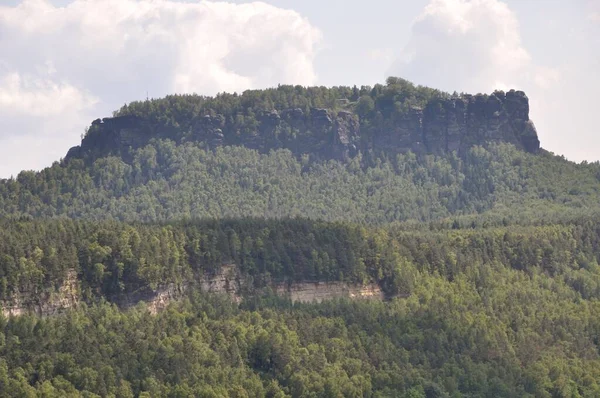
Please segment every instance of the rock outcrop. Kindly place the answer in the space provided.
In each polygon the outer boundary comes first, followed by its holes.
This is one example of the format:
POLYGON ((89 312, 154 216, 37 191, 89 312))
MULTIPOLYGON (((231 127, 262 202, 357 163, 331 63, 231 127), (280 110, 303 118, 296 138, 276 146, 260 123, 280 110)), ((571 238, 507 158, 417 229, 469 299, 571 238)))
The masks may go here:
MULTIPOLYGON (((288 298, 293 302, 320 302, 336 298, 367 299, 384 300, 384 294, 378 284, 351 284, 343 282, 297 282, 291 283, 277 282, 267 286, 277 295, 288 298)), ((245 295, 252 295, 258 293, 264 289, 257 289, 240 273, 234 264, 223 265, 213 276, 205 276, 200 283, 202 292, 228 294, 234 301, 239 303, 245 295)))
POLYGON ((190 285, 189 283, 181 284, 170 283, 158 287, 154 290, 150 289, 143 289, 139 291, 131 292, 125 292, 108 298, 108 301, 115 303, 120 309, 128 309, 133 307, 140 303, 145 303, 149 312, 155 314, 166 308, 171 302, 179 300, 185 295, 190 285))
POLYGON ((380 148, 401 152, 411 150, 415 152, 424 152, 437 154, 454 151, 461 152, 475 145, 480 145, 490 142, 505 142, 510 143, 530 153, 536 153, 541 146, 533 123, 529 118, 529 106, 525 92, 512 90, 507 93, 497 91, 490 95, 467 95, 445 99, 437 99, 430 101, 424 109, 413 107, 404 118, 393 125, 391 133, 381 133, 376 136, 374 143, 375 149, 380 148))
MULTIPOLYGON (((225 264, 218 268, 215 273, 199 276, 197 280, 191 280, 178 284, 172 283, 163 285, 153 290, 148 289, 132 292, 126 292, 106 299, 124 309, 132 308, 140 303, 145 303, 149 312, 155 314, 163 310, 171 303, 183 299, 191 290, 198 289, 204 293, 221 294, 228 295, 234 302, 240 303, 244 297, 260 294, 268 288, 275 294, 290 299, 293 303, 300 302, 308 303, 317 302, 339 298, 384 300, 385 296, 380 287, 373 283, 363 285, 340 282, 297 282, 291 283, 275 282, 263 288, 256 288, 250 278, 241 274, 236 266, 232 264, 225 264)), ((23 292, 15 295, 10 300, 0 301, 0 307, 5 317, 18 316, 28 313, 44 316, 54 315, 76 307, 82 300, 77 273, 70 269, 65 280, 56 291, 37 294, 23 292)))
POLYGON ((223 129, 225 125, 225 119, 220 115, 215 116, 205 115, 205 116, 196 121, 193 127, 193 139, 199 141, 205 142, 212 148, 223 145, 224 139, 223 129))
POLYGON ((65 279, 57 290, 53 291, 47 291, 38 293, 34 292, 19 292, 15 294, 8 300, 0 301, 0 306, 2 313, 5 317, 18 316, 28 313, 32 313, 41 316, 47 316, 56 314, 77 306, 80 300, 80 290, 76 272, 73 270, 69 270, 65 279))
POLYGON ((227 264, 222 266, 212 275, 205 275, 200 281, 200 287, 203 292, 212 293, 227 294, 236 302, 241 302, 243 291, 247 282, 243 281, 244 278, 240 275, 236 266, 232 264, 227 264))
POLYGON ((313 302, 320 302, 337 298, 364 299, 384 300, 384 295, 379 286, 375 284, 359 285, 354 285, 341 282, 315 283, 305 283, 287 284, 279 284, 275 286, 275 291, 278 295, 289 298, 293 303, 300 302, 308 303, 313 302))
POLYGON ((535 154, 541 147, 535 127, 529 117, 529 104, 527 96, 521 91, 512 90, 508 92, 497 91, 489 95, 465 95, 432 99, 424 108, 411 107, 403 113, 392 117, 384 117, 363 123, 353 111, 350 103, 344 102, 346 110, 338 111, 322 108, 312 108, 307 112, 299 108, 264 111, 256 115, 237 114, 226 116, 212 112, 183 122, 167 124, 132 116, 98 119, 93 122, 81 145, 70 150, 65 159, 105 156, 108 152, 126 157, 129 149, 144 146, 153 138, 171 139, 177 142, 192 141, 203 142, 210 148, 226 145, 241 145, 264 152, 279 148, 287 148, 297 155, 308 153, 327 159, 336 159, 340 160, 370 151, 396 153, 409 151, 438 154, 454 151, 463 152, 472 146, 501 141, 513 144, 519 148, 535 154))

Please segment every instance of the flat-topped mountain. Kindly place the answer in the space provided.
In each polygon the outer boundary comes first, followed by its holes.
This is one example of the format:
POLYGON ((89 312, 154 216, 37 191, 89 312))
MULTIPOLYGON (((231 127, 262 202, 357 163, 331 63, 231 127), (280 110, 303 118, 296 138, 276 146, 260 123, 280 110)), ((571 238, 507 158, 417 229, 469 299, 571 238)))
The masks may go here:
POLYGON ((245 92, 241 94, 223 94, 213 98, 197 96, 173 96, 163 99, 132 103, 116 113, 116 117, 94 120, 81 145, 70 150, 67 159, 91 156, 95 158, 109 154, 124 154, 128 150, 143 147, 152 139, 171 139, 177 143, 193 141, 202 143, 211 148, 226 145, 240 145, 266 153, 274 149, 287 148, 296 155, 311 154, 319 158, 343 160, 353 157, 359 153, 403 153, 408 152, 441 154, 454 151, 464 153, 474 145, 483 145, 490 142, 506 142, 534 154, 541 148, 535 127, 529 117, 528 97, 521 91, 496 91, 489 95, 448 94, 422 87, 417 87, 402 79, 390 78, 385 86, 365 87, 337 87, 333 88, 280 86, 274 89, 245 92))
POLYGON ((79 146, 71 149, 65 160, 39 172, 22 171, 16 178, 0 181, 0 217, 67 217, 151 222, 201 218, 244 217, 282 218, 299 216, 331 221, 349 221, 376 224, 407 220, 430 221, 487 214, 493 221, 530 219, 532 212, 541 218, 562 219, 565 213, 580 215, 598 207, 600 170, 597 163, 578 165, 541 149, 534 125, 529 118, 528 98, 522 91, 497 92, 487 95, 450 94, 391 77, 385 84, 372 87, 312 87, 288 86, 215 96, 181 95, 130 103, 114 113, 113 117, 93 121, 79 146))

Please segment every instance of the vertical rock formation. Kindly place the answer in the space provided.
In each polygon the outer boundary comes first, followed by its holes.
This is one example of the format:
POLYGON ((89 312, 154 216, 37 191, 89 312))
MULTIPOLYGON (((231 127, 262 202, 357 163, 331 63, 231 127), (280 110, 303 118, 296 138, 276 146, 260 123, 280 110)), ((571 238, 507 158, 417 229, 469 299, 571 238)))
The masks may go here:
POLYGON ((334 141, 333 143, 332 154, 335 159, 346 159, 350 157, 354 157, 358 152, 358 145, 360 145, 360 124, 357 116, 351 112, 345 111, 340 111, 335 119, 334 141))
POLYGON ((79 282, 75 270, 68 270, 64 280, 58 288, 54 291, 37 292, 29 291, 22 291, 15 294, 8 300, 0 301, 0 309, 5 317, 22 315, 28 313, 32 313, 41 316, 47 316, 56 314, 77 306, 80 300, 80 293, 79 282))
MULTIPOLYGON (((408 151, 438 154, 454 151, 463 152, 474 145, 482 145, 489 142, 506 142, 531 153, 536 153, 540 146, 535 127, 529 117, 529 105, 527 96, 521 91, 512 90, 506 93, 497 91, 489 95, 479 94, 434 98, 424 108, 410 107, 403 113, 395 113, 376 121, 370 120, 360 121, 356 114, 348 110, 337 111, 323 108, 311 108, 307 113, 299 108, 261 111, 256 115, 235 114, 226 116, 212 113, 188 120, 175 127, 145 120, 135 116, 126 116, 94 120, 80 147, 71 148, 66 158, 103 156, 109 153, 126 154, 130 148, 137 148, 147 144, 153 138, 168 138, 179 142, 188 140, 204 142, 211 148, 223 145, 241 145, 264 152, 274 149, 287 148, 297 155, 308 153, 317 155, 323 158, 343 160, 362 152, 371 151, 395 153, 408 151)), ((350 107, 349 102, 343 102, 346 108, 350 107)))
POLYGON ((445 99, 437 99, 429 102, 423 111, 423 140, 427 152, 434 153, 443 153, 449 151, 460 151, 465 150, 474 145, 480 145, 489 142, 506 142, 532 153, 536 153, 539 149, 539 142, 534 125, 529 119, 529 108, 527 96, 521 91, 512 91, 505 93, 501 91, 497 91, 490 95, 467 95, 445 99))
POLYGON ((451 151, 458 151, 461 147, 462 140, 467 134, 467 113, 468 102, 461 98, 455 98, 445 103, 446 119, 446 150, 451 151))
POLYGON ((214 116, 207 115, 195 121, 192 128, 192 140, 205 142, 212 148, 220 146, 224 144, 224 135, 222 130, 225 125, 225 118, 221 115, 214 116))

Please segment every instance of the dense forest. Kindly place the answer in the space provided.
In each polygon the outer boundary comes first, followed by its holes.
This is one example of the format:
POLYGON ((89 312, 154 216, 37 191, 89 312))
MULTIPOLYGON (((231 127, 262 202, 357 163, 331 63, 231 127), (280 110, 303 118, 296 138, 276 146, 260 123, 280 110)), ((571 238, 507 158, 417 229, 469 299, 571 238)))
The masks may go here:
POLYGON ((43 171, 23 171, 13 178, 0 180, 0 306, 27 305, 26 298, 56 297, 70 274, 77 278, 77 305, 53 316, 0 314, 0 397, 558 397, 599 397, 600 389, 600 162, 576 164, 537 147, 524 93, 514 91, 487 95, 448 94, 391 77, 385 84, 372 87, 282 87, 215 96, 176 96, 126 104, 110 118, 94 121, 78 147, 43 171), (358 286, 376 283, 386 299, 364 301, 342 298, 316 303, 299 303, 274 293, 273 285, 304 282, 341 282, 358 286), (219 272, 223 264, 232 264, 248 284, 239 304, 226 295, 204 293, 197 281, 219 272), (123 297, 140 292, 154 292, 167 285, 194 287, 155 315, 143 301, 127 309, 120 305, 123 297))
POLYGON ((377 229, 302 220, 275 221, 245 220, 156 226, 64 221, 27 221, 3 226, 2 253, 12 253, 2 258, 3 286, 21 285, 30 289, 48 279, 59 278, 63 267, 76 268, 88 294, 102 292, 101 296, 66 314, 43 319, 27 316, 0 320, 0 385, 6 396, 62 396, 79 392, 122 397, 131 396, 395 396, 418 397, 468 396, 521 396, 592 397, 600 395, 600 353, 597 346, 600 329, 600 227, 598 221, 588 219, 562 225, 476 229, 407 230, 398 227, 377 229), (249 274, 275 278, 376 279, 393 299, 387 302, 334 301, 317 305, 295 304, 273 296, 250 297, 238 306, 225 297, 191 294, 189 299, 153 317, 142 306, 123 312, 103 300, 117 289, 135 289, 139 283, 154 284, 169 278, 185 278, 187 274, 219 262, 221 258, 235 261, 249 274), (56 258, 71 259, 57 264, 56 258))
POLYGON ((436 273, 450 280, 476 265, 493 264, 530 273, 539 271, 561 280, 586 299, 600 298, 600 285, 598 263, 600 259, 600 231, 599 218, 587 218, 566 223, 535 226, 513 226, 489 228, 406 229, 401 226, 373 228, 347 223, 331 223, 301 219, 269 221, 258 219, 219 220, 156 225, 62 220, 50 221, 11 221, 0 223, 0 298, 6 299, 19 292, 57 288, 69 269, 78 273, 86 291, 107 298, 122 292, 156 287, 162 283, 180 283, 200 275, 217 271, 221 264, 233 263, 259 287, 267 285, 269 281, 346 281, 357 283, 372 281, 381 285, 389 296, 410 293, 412 275, 416 272, 436 273))
POLYGON ((380 158, 374 166, 362 167, 358 156, 346 162, 331 160, 324 162, 295 157, 290 151, 281 149, 265 155, 244 147, 229 147, 207 150, 193 144, 176 145, 171 141, 160 141, 135 151, 130 163, 114 156, 97 159, 89 168, 82 160, 73 160, 67 165, 57 164, 38 173, 23 171, 15 178, 0 182, 0 216, 16 216, 50 217, 63 216, 96 220, 107 219, 147 222, 205 218, 260 217, 275 218, 300 216, 330 221, 348 221, 380 224, 397 221, 433 221, 455 216, 478 215, 501 220, 550 219, 567 214, 588 214, 600 205, 600 167, 598 163, 578 165, 548 153, 533 155, 518 150, 509 144, 496 144, 486 147, 473 147, 465 156, 404 154, 391 159, 380 158))

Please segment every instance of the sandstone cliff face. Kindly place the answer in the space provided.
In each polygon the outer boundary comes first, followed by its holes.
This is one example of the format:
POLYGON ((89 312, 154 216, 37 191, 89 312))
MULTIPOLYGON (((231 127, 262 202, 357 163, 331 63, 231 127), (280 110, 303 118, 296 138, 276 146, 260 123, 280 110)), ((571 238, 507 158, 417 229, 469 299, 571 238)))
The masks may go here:
POLYGON ((202 292, 212 293, 227 294, 237 303, 241 302, 242 298, 243 289, 246 282, 242 281, 242 278, 239 274, 236 266, 232 264, 226 264, 219 268, 219 270, 213 275, 205 275, 200 281, 200 288, 202 292))
POLYGON ((235 265, 227 264, 219 267, 216 273, 209 275, 203 275, 196 280, 192 280, 179 284, 169 284, 160 286, 155 290, 146 290, 133 293, 124 293, 118 297, 114 297, 110 300, 114 302, 121 308, 125 309, 133 307, 142 302, 146 304, 150 313, 155 314, 163 310, 171 303, 179 300, 186 296, 188 292, 194 289, 198 289, 204 293, 225 294, 229 296, 234 302, 241 303, 245 283, 241 281, 241 278, 235 265))
POLYGON ((382 133, 377 135, 374 146, 401 151, 411 150, 415 152, 442 153, 452 151, 463 151, 474 145, 479 145, 494 141, 510 143, 528 152, 535 153, 540 149, 540 143, 533 123, 529 118, 529 106, 527 96, 521 91, 512 91, 507 92, 497 91, 490 95, 466 96, 432 100, 424 109, 414 107, 408 113, 406 117, 396 123, 391 134, 382 133))
POLYGON ((529 104, 527 96, 521 91, 512 90, 506 93, 497 91, 489 95, 466 95, 432 100, 424 108, 412 107, 400 117, 384 118, 374 125, 370 123, 363 125, 349 103, 344 104, 348 110, 336 111, 320 108, 311 108, 308 113, 299 108, 265 111, 256 116, 256 122, 239 124, 230 117, 218 114, 200 116, 188 121, 189 125, 177 127, 162 125, 133 116, 98 119, 94 121, 81 146, 72 148, 65 159, 89 156, 101 156, 110 153, 126 155, 129 148, 137 148, 145 145, 153 138, 168 138, 177 142, 190 141, 201 141, 211 148, 223 145, 241 145, 264 152, 279 148, 287 148, 297 155, 309 153, 328 159, 345 159, 370 150, 395 153, 408 151, 439 154, 451 151, 463 152, 472 146, 495 141, 507 142, 533 154, 539 150, 540 145, 536 130, 529 116, 529 104))
MULTIPOLYGON (((235 302, 239 304, 245 295, 252 295, 260 293, 262 289, 256 289, 248 279, 239 273, 238 268, 233 264, 224 264, 213 275, 204 275, 198 280, 179 285, 172 284, 160 287, 156 290, 134 295, 124 295, 118 302, 121 308, 130 308, 141 302, 145 302, 150 312, 155 314, 166 308, 169 304, 182 298, 190 289, 200 289, 203 293, 223 294, 227 295, 235 302)), ((299 282, 297 283, 273 283, 270 287, 275 294, 289 299, 294 303, 301 302, 305 303, 320 302, 337 298, 364 299, 384 300, 385 296, 380 287, 376 284, 357 285, 340 282, 299 282)))
POLYGON ((126 292, 117 296, 109 298, 109 301, 114 302, 120 309, 128 309, 133 307, 142 302, 146 304, 149 312, 155 314, 163 310, 172 302, 181 299, 185 294, 190 284, 174 284, 172 283, 160 286, 155 290, 146 290, 135 292, 126 292))
POLYGON ((47 316, 56 314, 77 306, 80 299, 80 295, 79 282, 75 271, 71 270, 67 274, 65 280, 57 291, 37 294, 33 292, 20 292, 12 297, 10 300, 0 301, 0 306, 4 317, 19 316, 29 312, 40 316, 47 316))
POLYGON ((279 295, 289 298, 293 303, 300 302, 308 303, 313 302, 320 302, 337 298, 364 299, 384 300, 384 295, 379 286, 375 284, 359 285, 353 285, 341 282, 329 282, 327 283, 300 283, 288 285, 286 284, 279 284, 275 286, 275 292, 279 295))
MULTIPOLYGON (((180 284, 169 284, 161 286, 154 290, 148 290, 136 292, 126 292, 118 296, 107 298, 123 309, 132 308, 141 302, 145 303, 149 312, 155 314, 163 310, 171 303, 182 299, 191 289, 200 289, 201 292, 228 295, 235 303, 240 303, 245 295, 259 294, 263 289, 256 289, 249 280, 239 273, 238 268, 232 264, 222 265, 213 275, 205 275, 194 281, 190 281, 180 284)), ((0 306, 5 317, 18 316, 28 313, 44 316, 55 315, 71 308, 75 308, 81 300, 81 294, 76 272, 71 269, 64 282, 56 292, 39 294, 23 293, 16 295, 10 300, 0 302, 0 306)), ((288 298, 293 302, 320 302, 337 298, 364 299, 384 300, 384 294, 377 284, 355 285, 342 282, 300 282, 296 283, 273 283, 270 287, 275 294, 288 298)))
MULTIPOLYGON (((376 284, 357 285, 340 282, 298 282, 296 283, 273 283, 270 287, 274 293, 280 296, 288 298, 293 302, 320 302, 336 298, 367 299, 371 299, 384 300, 384 295, 380 287, 376 284)), ((201 282, 201 288, 203 292, 226 294, 230 296, 233 300, 239 303, 245 294, 253 294, 258 293, 240 273, 235 265, 230 264, 222 266, 218 272, 212 276, 206 276, 201 282)))

